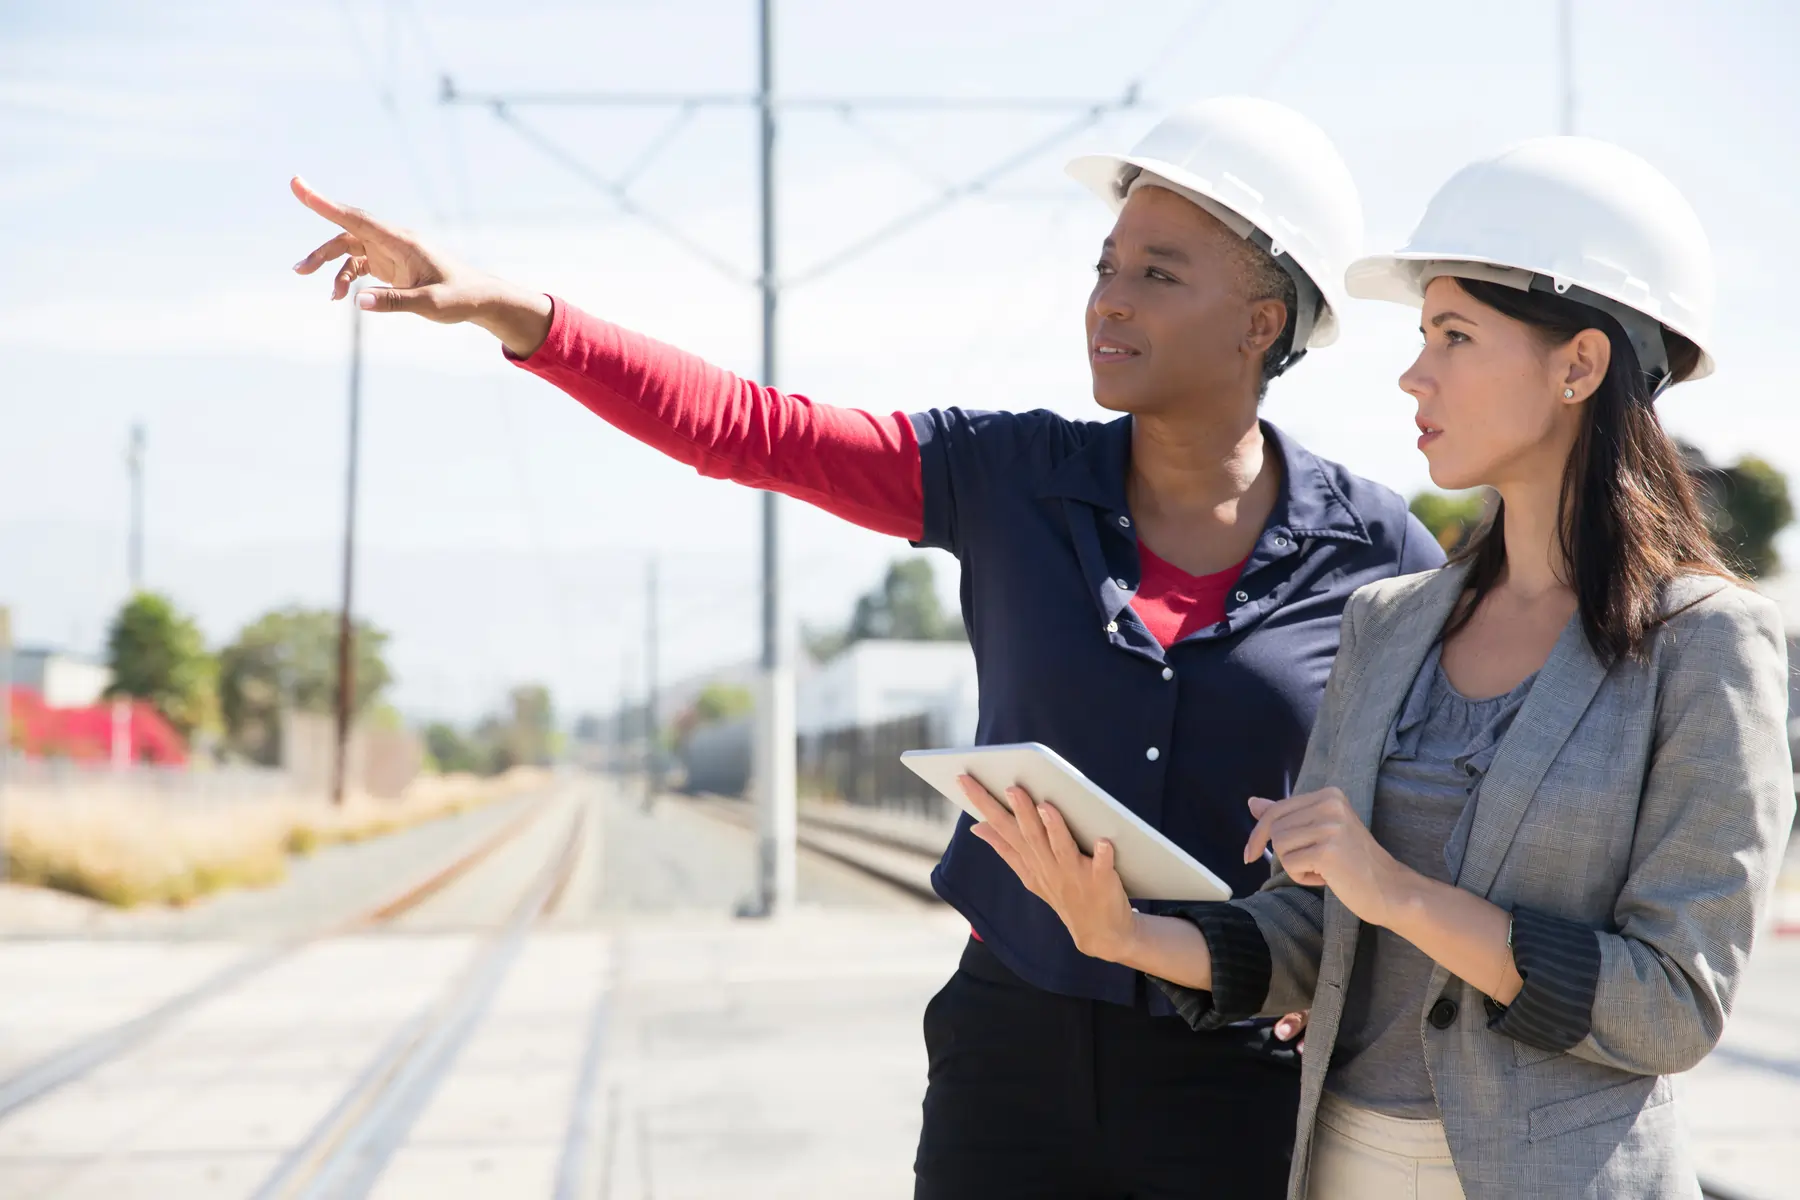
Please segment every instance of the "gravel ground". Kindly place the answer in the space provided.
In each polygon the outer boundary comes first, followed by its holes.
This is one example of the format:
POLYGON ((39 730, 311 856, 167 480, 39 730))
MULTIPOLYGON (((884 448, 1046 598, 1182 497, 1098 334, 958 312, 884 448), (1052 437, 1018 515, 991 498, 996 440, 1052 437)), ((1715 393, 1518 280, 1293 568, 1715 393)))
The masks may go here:
MULTIPOLYGON (((752 832, 707 814, 682 797, 661 797, 650 814, 643 813, 639 798, 621 795, 610 783, 603 786, 597 804, 602 814, 598 872, 581 879, 585 889, 565 902, 565 919, 580 913, 600 920, 636 913, 699 911, 730 913, 754 894, 756 842, 752 832)), ((922 904, 893 887, 835 861, 801 850, 798 861, 798 900, 803 905, 860 909, 917 910, 922 904)))

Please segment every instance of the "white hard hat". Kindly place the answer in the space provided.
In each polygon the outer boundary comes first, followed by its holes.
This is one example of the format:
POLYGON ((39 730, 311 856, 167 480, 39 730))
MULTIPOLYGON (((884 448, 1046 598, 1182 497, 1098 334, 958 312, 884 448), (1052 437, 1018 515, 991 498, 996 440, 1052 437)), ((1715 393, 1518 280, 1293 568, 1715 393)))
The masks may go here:
POLYGON ((1395 253, 1364 257, 1349 266, 1345 282, 1350 295, 1420 305, 1429 280, 1443 275, 1490 280, 1522 289, 1548 290, 1604 311, 1620 322, 1632 343, 1641 367, 1665 386, 1669 370, 1663 327, 1694 341, 1702 355, 1690 379, 1710 375, 1714 364, 1709 350, 1715 295, 1713 251, 1695 212, 1671 182, 1643 159, 1613 144, 1588 138, 1562 136, 1532 139, 1462 168, 1434 195, 1409 242, 1395 253))
POLYGON ((1294 319, 1293 353, 1332 343, 1338 335, 1344 265, 1361 249, 1363 221, 1359 194, 1347 166, 1323 131, 1302 115, 1277 103, 1253 97, 1231 96, 1200 101, 1165 118, 1125 155, 1092 155, 1071 160, 1066 171, 1118 210, 1135 186, 1163 186, 1191 200, 1237 233, 1265 249, 1295 279, 1300 301, 1294 319))

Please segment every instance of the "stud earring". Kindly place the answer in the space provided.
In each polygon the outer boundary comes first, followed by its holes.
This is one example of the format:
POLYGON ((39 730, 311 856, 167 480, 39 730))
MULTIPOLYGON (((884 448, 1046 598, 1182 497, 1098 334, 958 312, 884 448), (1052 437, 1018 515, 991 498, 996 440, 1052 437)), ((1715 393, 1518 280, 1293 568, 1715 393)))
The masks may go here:
POLYGON ((1565 387, 1562 394, 1564 399, 1570 399, 1574 398, 1575 394, 1572 388, 1565 387))

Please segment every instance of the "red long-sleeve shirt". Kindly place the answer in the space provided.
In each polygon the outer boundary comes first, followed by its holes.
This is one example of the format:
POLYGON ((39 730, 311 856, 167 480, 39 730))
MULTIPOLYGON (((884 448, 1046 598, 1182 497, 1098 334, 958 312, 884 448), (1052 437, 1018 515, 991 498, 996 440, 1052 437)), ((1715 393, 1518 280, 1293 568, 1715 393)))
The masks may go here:
MULTIPOLYGON (((564 390, 613 426, 705 475, 789 495, 873 531, 917 541, 923 535, 924 503, 919 444, 912 422, 904 413, 882 415, 821 404, 748 381, 666 344, 595 318, 559 299, 553 299, 553 322, 543 347, 517 364, 564 390)), ((1193 576, 1159 558, 1139 542, 1142 576, 1131 607, 1166 649, 1190 633, 1225 619, 1226 598, 1244 564, 1205 576, 1193 576)))

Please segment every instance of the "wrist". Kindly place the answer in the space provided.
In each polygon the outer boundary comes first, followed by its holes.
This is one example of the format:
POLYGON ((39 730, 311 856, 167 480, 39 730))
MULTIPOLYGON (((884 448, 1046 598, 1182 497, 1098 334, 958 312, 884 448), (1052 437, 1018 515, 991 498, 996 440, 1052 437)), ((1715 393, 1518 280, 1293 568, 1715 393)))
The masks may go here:
POLYGON ((1428 901, 1425 877, 1395 860, 1391 860, 1390 872, 1381 889, 1382 909, 1378 920, 1373 923, 1397 933, 1402 933, 1412 927, 1417 916, 1425 911, 1428 901))
POLYGON ((553 304, 548 296, 495 279, 481 290, 485 293, 476 303, 468 319, 497 337, 516 358, 530 358, 547 340, 553 317, 553 304))
POLYGON ((1132 909, 1129 920, 1122 929, 1114 931, 1106 938, 1090 940, 1085 944, 1078 942, 1077 947, 1083 954, 1106 961, 1135 968, 1135 961, 1138 957, 1143 943, 1142 915, 1132 909))

